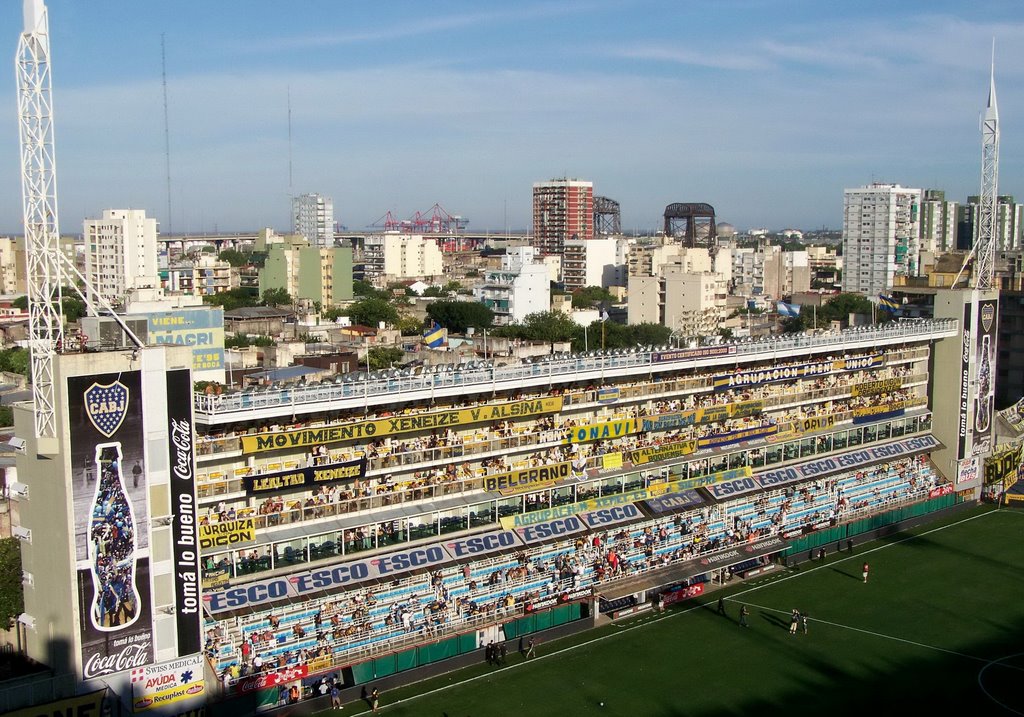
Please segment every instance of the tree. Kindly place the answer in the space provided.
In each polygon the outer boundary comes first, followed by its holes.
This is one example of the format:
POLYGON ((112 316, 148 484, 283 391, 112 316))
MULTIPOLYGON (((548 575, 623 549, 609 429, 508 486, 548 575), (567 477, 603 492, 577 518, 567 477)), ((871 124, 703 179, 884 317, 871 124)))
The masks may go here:
POLYGON ((9 349, 0 350, 0 371, 4 371, 29 376, 30 353, 26 349, 19 347, 14 347, 9 349))
POLYGON ((344 309, 337 307, 328 307, 321 312, 321 319, 330 322, 335 322, 337 318, 344 316, 348 316, 348 309, 344 309))
POLYGON ((392 367, 392 365, 401 361, 404 356, 404 350, 394 347, 374 347, 369 350, 369 361, 370 369, 373 370, 392 367))
POLYGON ((246 348, 252 346, 258 346, 263 347, 275 345, 274 339, 268 336, 258 335, 251 336, 246 334, 233 334, 226 335, 224 340, 225 348, 246 348))
MULTIPOLYGON (((87 308, 85 303, 80 297, 78 290, 65 286, 61 288, 61 310, 66 322, 69 323, 76 322, 87 313, 87 308)), ((16 297, 11 303, 12 307, 24 310, 28 310, 28 299, 27 295, 16 297)), ((56 299, 56 292, 51 297, 56 299)))
POLYGON ((20 547, 20 541, 16 538, 1 538, 0 543, 0 626, 8 630, 14 623, 17 617, 24 612, 24 604, 22 580, 23 580, 20 547))
POLYGON ((806 325, 802 315, 784 318, 781 323, 781 331, 784 333, 800 333, 806 330, 806 325))
POLYGON ((279 307, 280 306, 291 306, 294 302, 290 294, 284 288, 271 288, 264 291, 262 297, 262 303, 267 306, 279 307))
POLYGON ((233 310, 239 308, 256 306, 258 302, 257 297, 251 290, 243 287, 238 287, 224 292, 210 295, 205 295, 203 298, 204 303, 216 306, 220 306, 226 311, 233 310))
POLYGON ((671 332, 670 328, 660 324, 650 323, 642 323, 629 326, 632 331, 632 345, 650 345, 655 346, 662 345, 666 345, 670 342, 671 332))
POLYGON ((378 295, 382 293, 368 282, 363 280, 362 280, 353 280, 353 295, 363 297, 371 297, 384 298, 378 295))
POLYGON ((380 322, 391 325, 398 322, 399 314, 397 310, 391 303, 384 299, 368 297, 360 300, 351 305, 348 310, 350 318, 354 324, 373 327, 378 326, 380 322))
POLYGON ((612 303, 614 299, 606 288, 598 286, 588 286, 575 290, 572 294, 572 304, 573 308, 592 308, 599 305, 612 303))
POLYGON ((0 427, 13 427, 13 411, 11 406, 0 406, 0 427))
POLYGON ((568 316, 560 312, 547 311, 527 315, 522 323, 501 327, 494 331, 494 335, 509 338, 538 341, 552 342, 575 341, 578 337, 582 346, 583 329, 568 316))
POLYGON ((450 332, 457 333, 463 333, 470 327, 481 329, 489 329, 493 324, 494 313, 491 309, 481 303, 470 301, 438 301, 430 304, 427 308, 427 316, 450 332))
POLYGON ((422 322, 411 316, 401 316, 398 321, 396 327, 403 336, 416 336, 420 335, 423 328, 422 322))
POLYGON ((62 297, 61 303, 62 313, 66 322, 70 323, 78 321, 81 317, 86 315, 87 309, 85 302, 81 300, 76 292, 69 295, 65 293, 62 297))
POLYGON ((234 249, 227 249, 220 252, 218 259, 222 261, 225 261, 233 267, 240 267, 246 265, 248 261, 246 254, 234 249))

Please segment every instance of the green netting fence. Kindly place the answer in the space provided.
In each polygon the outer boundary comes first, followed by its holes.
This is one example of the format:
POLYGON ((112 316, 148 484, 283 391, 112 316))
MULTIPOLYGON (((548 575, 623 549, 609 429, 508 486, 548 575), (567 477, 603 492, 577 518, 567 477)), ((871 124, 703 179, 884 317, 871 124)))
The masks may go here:
POLYGON ((849 539, 889 525, 945 509, 959 502, 955 493, 890 510, 845 524, 812 533, 795 540, 789 548, 782 553, 786 557, 834 543, 843 543, 849 539))
MULTIPOLYGON (((352 672, 355 684, 364 684, 393 674, 472 652, 478 648, 475 632, 462 634, 431 644, 417 647, 352 665, 352 672)), ((522 617, 504 624, 505 639, 509 640, 581 619, 589 614, 585 603, 572 603, 522 617)))

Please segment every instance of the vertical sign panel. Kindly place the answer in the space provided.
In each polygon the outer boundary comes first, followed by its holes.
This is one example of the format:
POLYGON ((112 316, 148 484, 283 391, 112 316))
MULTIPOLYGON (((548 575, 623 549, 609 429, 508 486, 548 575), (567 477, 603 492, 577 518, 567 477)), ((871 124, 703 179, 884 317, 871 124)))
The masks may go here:
POLYGON ((200 612, 198 547, 196 537, 196 495, 194 462, 191 378, 188 370, 180 369, 167 372, 167 411, 171 506, 177 639, 179 657, 200 652, 200 612))
POLYGON ((963 460, 967 451, 967 440, 969 425, 971 339, 972 335, 971 328, 971 315, 973 306, 970 302, 964 305, 964 317, 962 329, 960 394, 958 424, 958 437, 957 460, 963 460))
POLYGON ((72 484, 83 679, 93 679, 113 673, 145 666, 153 661, 153 630, 149 565, 149 513, 144 463, 141 378, 138 370, 118 373, 68 378, 68 420, 71 448, 72 484))
POLYGON ((985 300, 978 303, 978 311, 975 346, 977 371, 976 388, 974 403, 974 443, 980 448, 973 453, 987 452, 990 448, 989 434, 992 426, 992 418, 996 361, 997 300, 985 300))

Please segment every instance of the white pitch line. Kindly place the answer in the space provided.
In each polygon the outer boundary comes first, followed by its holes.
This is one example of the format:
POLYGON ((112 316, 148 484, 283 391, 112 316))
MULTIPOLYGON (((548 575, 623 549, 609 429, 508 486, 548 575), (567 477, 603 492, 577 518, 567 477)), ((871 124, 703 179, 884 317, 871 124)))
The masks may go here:
MULTIPOLYGON (((858 632, 877 637, 900 642, 984 663, 992 662, 991 658, 983 658, 954 651, 939 647, 869 630, 817 618, 808 618, 808 623, 819 623, 858 632)), ((789 615, 790 611, 749 603, 744 604, 766 611, 789 615)))
MULTIPOLYGON (((967 522, 1001 512, 1000 508, 975 515, 953 523, 938 527, 919 534, 912 535, 902 539, 857 553, 857 558, 925 536, 930 534, 961 525, 967 522)), ((818 565, 812 568, 802 569, 798 571, 791 571, 790 575, 780 575, 772 584, 783 581, 797 578, 803 575, 853 559, 854 555, 848 555, 840 559, 833 560, 825 565, 818 565)), ((765 585, 753 585, 749 588, 731 595, 725 599, 736 602, 736 597, 758 590, 765 585)))
POLYGON ((383 711, 389 706, 393 706, 409 702, 483 679, 492 677, 502 672, 523 667, 541 660, 558 656, 624 634, 633 630, 648 626, 655 622, 704 608, 704 605, 695 605, 684 610, 674 610, 652 619, 643 619, 616 632, 611 632, 581 643, 563 648, 514 664, 505 667, 498 671, 488 672, 428 691, 424 692, 381 706, 378 711, 383 711))
MULTIPOLYGON (((512 670, 537 661, 556 656, 598 643, 610 638, 625 634, 633 630, 648 626, 653 623, 706 608, 704 604, 698 604, 685 609, 674 609, 661 615, 656 618, 643 620, 615 632, 611 632, 588 641, 567 647, 505 667, 500 671, 512 670)), ((488 672, 428 691, 416 694, 380 707, 378 711, 384 711, 390 706, 400 705, 417 699, 435 694, 493 676, 496 672, 488 672)), ((893 545, 897 545, 908 540, 961 524, 972 520, 999 512, 998 508, 997 510, 984 513, 913 536, 866 551, 857 555, 864 555, 893 545)), ((824 565, 815 568, 779 578, 772 583, 783 580, 787 580, 817 570, 824 565)), ((764 586, 757 586, 725 598, 732 601, 736 595, 741 595, 759 589, 764 586)), ((848 560, 854 556, 848 556, 842 560, 848 560)), ((765 609, 775 609, 773 608, 761 608, 765 609)), ((825 621, 814 619, 820 622, 825 621)), ((840 560, 829 564, 834 564, 840 560)), ((971 659, 981 659, 972 657, 971 659)))

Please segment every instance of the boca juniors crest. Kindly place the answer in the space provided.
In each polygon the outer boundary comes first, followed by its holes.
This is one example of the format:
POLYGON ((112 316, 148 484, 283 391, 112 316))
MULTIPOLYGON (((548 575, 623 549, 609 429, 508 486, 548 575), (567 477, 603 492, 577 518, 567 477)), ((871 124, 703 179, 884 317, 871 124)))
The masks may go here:
POLYGON ((129 392, 127 387, 119 381, 109 384, 103 384, 93 383, 84 393, 86 413, 90 421, 97 430, 109 439, 116 433, 123 421, 127 412, 129 397, 129 392))
POLYGON ((995 316, 995 307, 993 303, 986 303, 981 306, 980 314, 982 326, 985 333, 990 333, 995 316))

